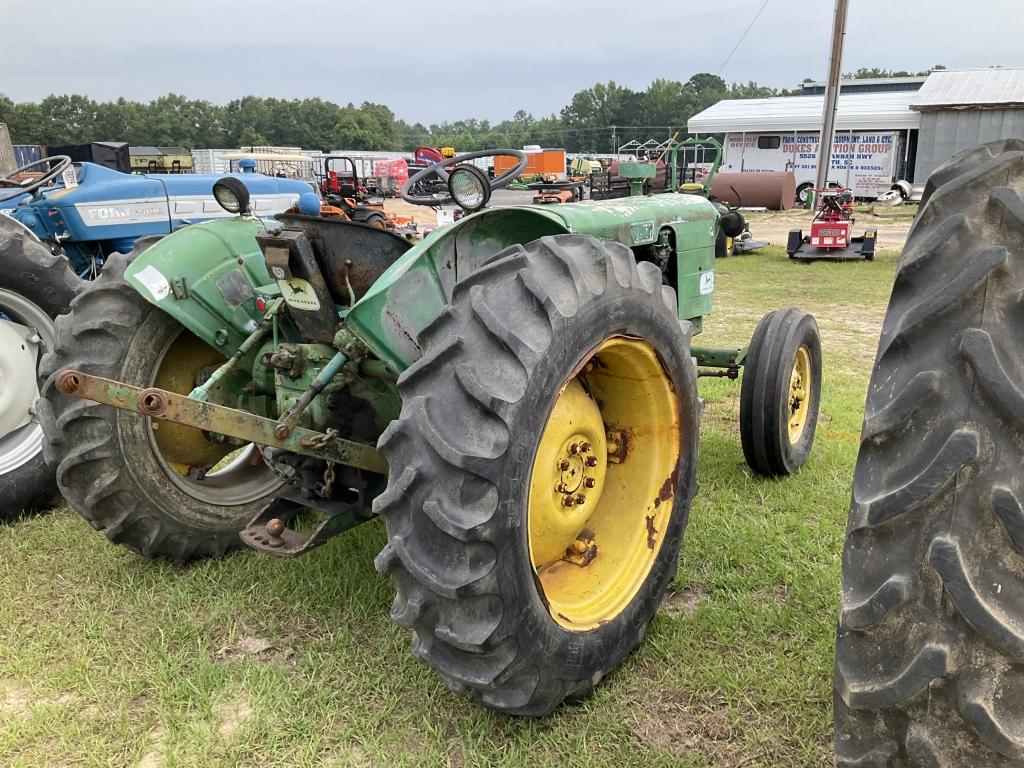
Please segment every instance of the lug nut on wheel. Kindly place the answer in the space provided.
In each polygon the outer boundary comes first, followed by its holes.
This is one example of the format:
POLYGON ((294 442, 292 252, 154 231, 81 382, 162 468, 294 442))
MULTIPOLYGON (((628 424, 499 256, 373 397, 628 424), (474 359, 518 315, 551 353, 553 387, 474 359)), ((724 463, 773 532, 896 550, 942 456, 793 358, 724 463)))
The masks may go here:
POLYGON ((591 467, 596 467, 598 463, 597 457, 592 456, 588 456, 585 461, 586 466, 591 467))

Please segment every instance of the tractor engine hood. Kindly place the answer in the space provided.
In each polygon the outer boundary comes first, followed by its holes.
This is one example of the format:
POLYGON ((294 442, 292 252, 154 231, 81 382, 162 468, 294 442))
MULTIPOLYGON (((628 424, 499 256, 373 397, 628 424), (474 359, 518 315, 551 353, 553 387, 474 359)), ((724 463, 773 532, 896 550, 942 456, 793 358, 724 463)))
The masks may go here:
POLYGON ((662 195, 565 204, 553 207, 523 206, 484 210, 434 232, 390 267, 348 314, 347 325, 393 370, 400 373, 422 354, 416 338, 450 300, 455 283, 507 247, 551 235, 577 233, 639 246, 655 243, 664 227, 673 229, 677 252, 705 247, 713 250, 719 214, 717 207, 702 197, 682 194, 662 195))

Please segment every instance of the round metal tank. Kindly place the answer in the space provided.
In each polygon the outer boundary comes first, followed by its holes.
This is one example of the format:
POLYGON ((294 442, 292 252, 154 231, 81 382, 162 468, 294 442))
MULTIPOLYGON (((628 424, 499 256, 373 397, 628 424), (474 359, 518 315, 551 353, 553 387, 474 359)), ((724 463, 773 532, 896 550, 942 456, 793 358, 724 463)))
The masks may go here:
POLYGON ((710 194, 718 200, 734 205, 741 205, 745 207, 763 207, 773 210, 783 210, 791 208, 795 202, 796 191, 795 178, 793 172, 767 172, 763 173, 719 173, 715 175, 710 194))

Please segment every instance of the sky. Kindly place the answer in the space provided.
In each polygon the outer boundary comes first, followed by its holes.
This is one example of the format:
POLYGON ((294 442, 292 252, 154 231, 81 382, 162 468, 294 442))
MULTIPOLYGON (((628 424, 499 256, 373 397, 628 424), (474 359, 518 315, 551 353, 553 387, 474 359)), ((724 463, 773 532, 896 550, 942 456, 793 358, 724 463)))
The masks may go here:
MULTIPOLYGON (((517 0, 371 0, 364 2, 177 0, 47 0, 45 20, 24 0, 0 0, 0 29, 23 29, 25 34, 3 33, 0 91, 16 101, 34 101, 52 93, 79 93, 101 101, 123 97, 146 102, 169 91, 221 103, 248 94, 286 98, 318 97, 342 104, 369 101, 385 104, 406 121, 427 124, 470 117, 498 122, 522 108, 538 117, 559 111, 579 89, 608 80, 640 90, 655 78, 685 80, 700 71, 719 72, 728 81, 754 81, 776 87, 793 87, 806 77, 823 80, 827 66, 833 6, 831 0, 770 0, 736 52, 724 61, 765 0, 517 0)), ((851 0, 842 68, 877 67, 914 71, 941 64, 951 68, 1024 65, 1019 42, 1024 29, 1020 0, 974 0, 966 17, 963 0, 851 0)))

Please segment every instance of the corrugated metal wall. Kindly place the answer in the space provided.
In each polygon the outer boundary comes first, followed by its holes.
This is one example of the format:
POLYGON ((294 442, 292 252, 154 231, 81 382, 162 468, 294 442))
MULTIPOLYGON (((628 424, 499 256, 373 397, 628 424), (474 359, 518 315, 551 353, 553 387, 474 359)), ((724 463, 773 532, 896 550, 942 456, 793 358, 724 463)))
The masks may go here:
POLYGON ((923 183, 934 169, 958 152, 988 141, 1004 138, 1024 138, 1024 109, 964 109, 956 110, 922 111, 914 179, 923 183))

